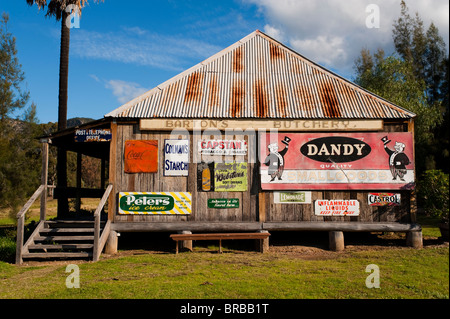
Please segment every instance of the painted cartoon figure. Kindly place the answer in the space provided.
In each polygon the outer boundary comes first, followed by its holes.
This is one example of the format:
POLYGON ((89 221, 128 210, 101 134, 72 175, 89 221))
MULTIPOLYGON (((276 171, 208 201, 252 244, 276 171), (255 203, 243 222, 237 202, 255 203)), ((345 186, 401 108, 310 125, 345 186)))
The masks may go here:
POLYGON ((393 176, 393 180, 396 180, 398 176, 402 182, 404 181, 404 177, 407 173, 406 166, 411 163, 408 157, 404 152, 406 145, 400 142, 396 142, 394 146, 394 150, 389 149, 387 146, 391 141, 390 139, 389 141, 387 136, 382 138, 384 145, 385 150, 389 156, 389 165, 391 172, 393 176))
POLYGON ((282 151, 278 151, 279 148, 278 143, 272 143, 268 145, 269 154, 266 158, 264 164, 269 167, 268 169, 268 173, 271 177, 270 183, 276 179, 281 180, 284 168, 285 163, 284 156, 288 150, 289 142, 292 140, 288 137, 285 137, 282 143, 286 145, 286 146, 282 151))

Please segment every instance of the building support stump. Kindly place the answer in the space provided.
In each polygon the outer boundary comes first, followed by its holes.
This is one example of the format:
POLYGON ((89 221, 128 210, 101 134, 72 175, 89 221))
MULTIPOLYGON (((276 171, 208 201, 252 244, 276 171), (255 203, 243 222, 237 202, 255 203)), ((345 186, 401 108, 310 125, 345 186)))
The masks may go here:
MULTIPOLYGON (((179 247, 180 251, 187 250, 192 251, 193 249, 192 240, 184 240, 179 242, 179 247)), ((180 231, 179 234, 192 234, 192 232, 190 231, 180 231)))
POLYGON ((330 231, 329 234, 329 249, 333 251, 343 251, 345 247, 344 244, 344 235, 342 231, 330 231))
MULTIPOLYGON (((265 253, 269 251, 269 237, 268 237, 264 239, 256 239, 255 242, 256 246, 256 250, 262 253, 265 253)), ((260 230, 259 233, 268 233, 268 231, 266 230, 260 230)))
POLYGON ((422 231, 412 231, 406 233, 406 245, 413 248, 418 249, 424 248, 423 247, 423 242, 422 231))
POLYGON ((113 254, 117 253, 118 249, 118 233, 115 231, 111 230, 107 241, 105 245, 104 252, 106 254, 113 254))

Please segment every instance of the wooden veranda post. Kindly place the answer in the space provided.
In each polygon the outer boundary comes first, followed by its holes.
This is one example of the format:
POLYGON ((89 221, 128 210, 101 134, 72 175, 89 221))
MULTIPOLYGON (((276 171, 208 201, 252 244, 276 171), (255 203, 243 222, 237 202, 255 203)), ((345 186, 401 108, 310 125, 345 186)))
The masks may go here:
POLYGON ((48 159, 49 145, 49 141, 47 140, 41 140, 42 146, 42 164, 41 181, 41 185, 43 185, 44 189, 41 196, 40 209, 40 220, 42 221, 46 219, 47 199, 48 169, 48 159))

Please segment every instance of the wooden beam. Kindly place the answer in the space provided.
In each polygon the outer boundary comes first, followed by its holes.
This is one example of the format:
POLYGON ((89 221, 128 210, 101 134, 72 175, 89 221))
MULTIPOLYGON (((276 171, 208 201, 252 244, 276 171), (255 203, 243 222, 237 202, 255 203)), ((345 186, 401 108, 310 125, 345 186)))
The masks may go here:
POLYGON ((171 131, 175 129, 185 129, 189 131, 196 130, 214 129, 223 130, 228 129, 251 130, 265 130, 276 129, 279 131, 296 131, 300 132, 323 131, 381 131, 383 128, 383 120, 335 119, 319 119, 313 120, 287 119, 279 119, 273 120, 269 119, 259 120, 249 120, 245 119, 241 120, 226 119, 222 120, 210 119, 140 119, 140 130, 161 131, 159 130, 171 131))
POLYGON ((375 222, 371 223, 355 222, 271 222, 267 223, 263 223, 262 228, 271 231, 334 231, 357 232, 404 232, 419 231, 421 230, 421 226, 417 224, 406 224, 391 222, 393 223, 381 223, 375 222))
POLYGON ((41 197, 40 204, 40 220, 42 221, 46 219, 47 202, 48 186, 47 187, 48 179, 48 164, 49 160, 48 159, 49 145, 47 142, 43 142, 42 145, 42 164, 41 179, 41 183, 44 187, 41 197))
POLYGON ((77 153, 77 158, 76 177, 76 186, 77 190, 76 195, 76 208, 75 208, 77 213, 80 212, 81 208, 81 193, 82 173, 82 155, 81 153, 77 153))
POLYGON ((122 232, 168 232, 189 231, 193 232, 212 231, 218 232, 219 231, 256 231, 261 230, 262 224, 257 222, 184 222, 156 222, 152 223, 132 222, 116 222, 111 225, 113 231, 122 232))
POLYGON ((116 155, 117 149, 117 130, 118 126, 116 122, 111 122, 111 133, 112 135, 110 144, 109 165, 109 172, 108 176, 109 180, 109 183, 113 185, 112 193, 108 200, 108 220, 113 221, 116 211, 116 200, 117 196, 116 185, 116 159, 117 153, 116 155))

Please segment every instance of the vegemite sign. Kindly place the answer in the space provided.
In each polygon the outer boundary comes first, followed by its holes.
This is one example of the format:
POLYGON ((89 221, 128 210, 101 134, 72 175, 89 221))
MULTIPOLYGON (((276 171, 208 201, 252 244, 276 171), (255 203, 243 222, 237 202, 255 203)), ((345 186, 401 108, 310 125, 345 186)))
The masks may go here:
POLYGON ((341 134, 337 133, 305 134, 300 133, 260 134, 261 185, 263 189, 271 190, 334 189, 338 190, 355 189, 412 189, 414 185, 413 140, 411 133, 363 133, 341 134))

